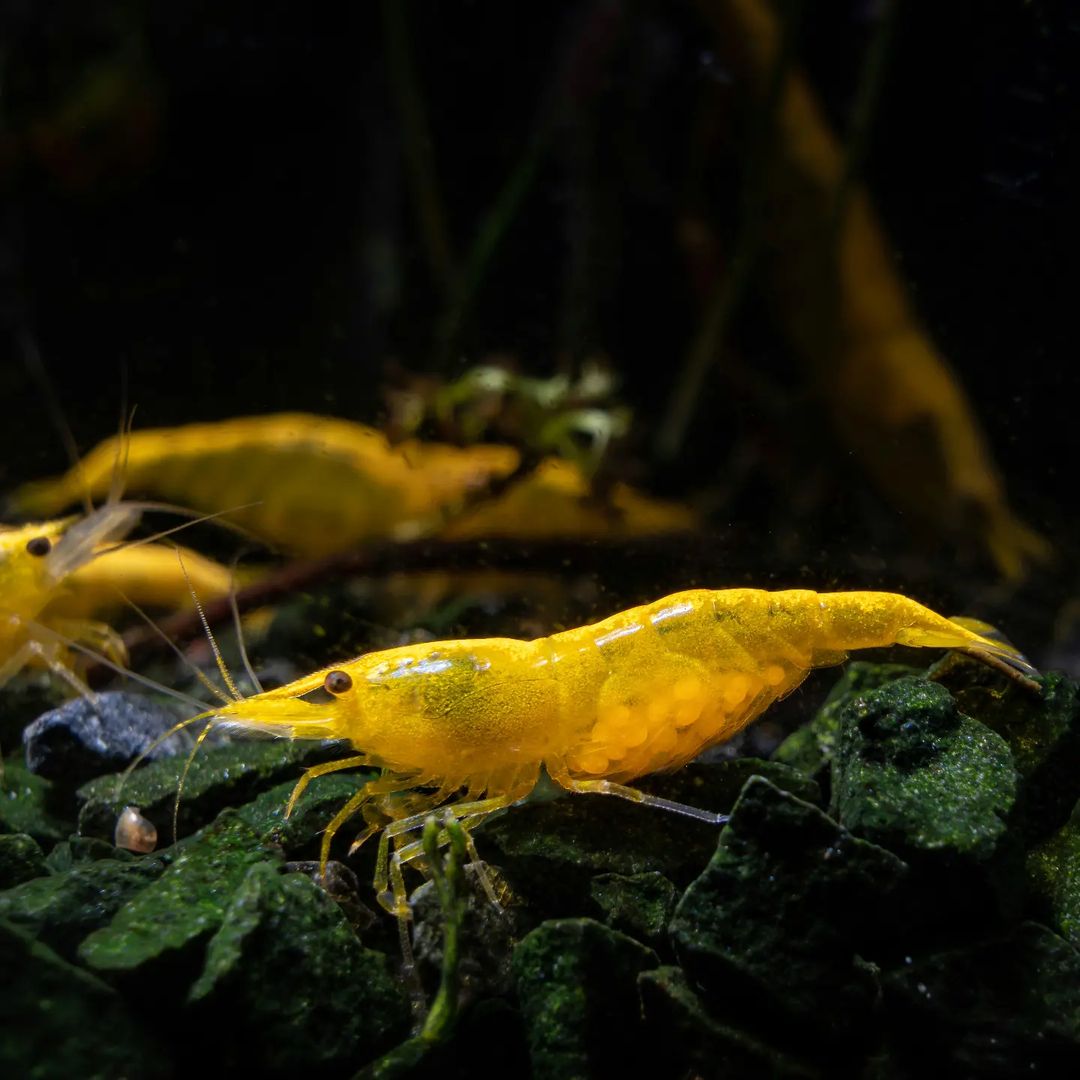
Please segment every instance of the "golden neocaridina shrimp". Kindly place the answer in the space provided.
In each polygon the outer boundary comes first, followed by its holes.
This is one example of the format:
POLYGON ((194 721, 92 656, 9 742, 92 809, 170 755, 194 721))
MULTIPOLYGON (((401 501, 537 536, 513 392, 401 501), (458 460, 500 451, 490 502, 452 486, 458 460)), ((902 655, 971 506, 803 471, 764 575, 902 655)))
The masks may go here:
POLYGON ((45 665, 80 692, 89 692, 68 661, 69 642, 91 645, 113 659, 123 660, 125 654, 121 638, 107 625, 70 614, 46 612, 50 604, 58 599, 68 578, 90 562, 105 545, 122 539, 137 524, 142 509, 130 504, 112 501, 86 515, 13 527, 0 527, 0 687, 27 664, 45 665))
POLYGON ((544 768, 554 781, 569 791, 611 794, 720 823, 724 817, 650 796, 625 785, 638 776, 681 766, 707 748, 733 737, 772 703, 797 687, 812 669, 840 663, 850 650, 892 645, 961 649, 1026 683, 1037 673, 1015 649, 941 616, 902 595, 882 592, 689 590, 614 615, 595 624, 528 641, 501 638, 432 642, 371 653, 249 698, 236 700, 183 723, 210 717, 238 729, 293 738, 345 739, 358 753, 308 770, 294 788, 289 810, 313 777, 348 768, 372 764, 385 770, 342 807, 324 832, 321 857, 325 866, 333 836, 349 818, 359 813, 367 823, 353 847, 382 831, 375 882, 382 904, 401 917, 408 912, 401 867, 422 855, 419 842, 408 838, 432 809, 459 796, 447 809, 468 829, 530 793, 544 768), (302 700, 314 691, 325 691, 323 702, 302 700))
POLYGON ((117 458, 123 458, 125 490, 147 497, 164 499, 207 514, 229 511, 229 520, 288 553, 318 558, 370 540, 400 540, 435 534, 462 539, 492 536, 620 536, 681 531, 693 527, 695 514, 680 505, 651 498, 623 484, 613 484, 608 507, 587 505, 588 481, 576 464, 551 458, 513 484, 501 496, 472 508, 471 500, 515 473, 521 461, 520 452, 510 445, 482 444, 465 447, 414 440, 392 445, 381 431, 348 420, 302 413, 285 413, 123 433, 98 445, 63 477, 25 484, 8 499, 11 510, 28 516, 58 513, 86 493, 97 497, 110 488, 117 458))

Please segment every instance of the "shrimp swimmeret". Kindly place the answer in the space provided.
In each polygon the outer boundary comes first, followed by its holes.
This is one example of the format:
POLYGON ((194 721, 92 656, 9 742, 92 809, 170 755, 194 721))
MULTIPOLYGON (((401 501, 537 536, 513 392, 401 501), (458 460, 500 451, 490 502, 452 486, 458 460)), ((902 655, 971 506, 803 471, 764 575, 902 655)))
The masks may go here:
POLYGON ((352 848, 381 831, 375 883, 382 905, 401 918, 409 914, 401 867, 422 856, 421 843, 410 837, 441 804, 468 830, 531 792, 543 769, 565 790, 616 795, 720 824, 725 817, 646 794, 626 784, 648 773, 674 769, 739 732, 777 700, 794 690, 812 669, 842 663, 849 650, 891 645, 961 649, 1037 690, 1036 671, 1013 647, 990 639, 903 596, 881 592, 828 592, 733 589, 684 591, 588 625, 529 641, 500 638, 429 642, 370 653, 271 690, 231 702, 183 722, 178 728, 209 717, 234 729, 293 738, 346 739, 357 753, 307 770, 294 787, 287 813, 312 778, 367 764, 384 770, 341 808, 322 835, 321 862, 325 868, 334 835, 353 815, 366 822, 352 848), (329 700, 308 702, 304 697, 322 689, 329 700))

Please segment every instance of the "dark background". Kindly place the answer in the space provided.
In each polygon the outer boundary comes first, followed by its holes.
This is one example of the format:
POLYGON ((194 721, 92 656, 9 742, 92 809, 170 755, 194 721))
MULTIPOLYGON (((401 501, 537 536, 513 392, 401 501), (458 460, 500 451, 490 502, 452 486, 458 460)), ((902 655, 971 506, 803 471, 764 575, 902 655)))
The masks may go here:
MULTIPOLYGON (((651 454, 651 435, 700 314, 675 234, 697 147, 694 121, 708 95, 737 93, 692 5, 648 3, 530 4, 424 2, 406 5, 410 64, 425 112, 451 241, 460 261, 509 178, 534 168, 450 348, 438 339, 445 299, 427 258, 408 177, 396 79, 403 67, 387 35, 386 3, 101 2, 5 3, 0 162, 0 313, 2 317, 0 485, 65 468, 66 460, 39 386, 26 374, 19 341, 35 340, 80 448, 116 431, 125 381, 141 427, 294 408, 379 422, 387 361, 448 376, 497 352, 514 354, 524 370, 542 376, 600 349, 610 357, 637 419, 629 473, 655 490, 682 497, 715 488, 748 445, 763 461, 713 512, 736 575, 807 567, 842 577, 862 552, 863 584, 897 585, 909 572, 910 536, 836 443, 752 284, 731 336, 742 370, 761 377, 752 395, 715 369, 682 455, 663 466, 651 454), (822 489, 796 530, 806 550, 769 543, 804 497, 809 477, 822 489)), ((901 3, 864 173, 921 316, 971 397, 1019 515, 1055 539, 1066 554, 1075 549, 1076 401, 1076 101, 1080 23, 1076 3, 901 3)), ((865 54, 884 5, 849 0, 807 5, 798 56, 835 126, 843 133, 865 54)), ((1046 635, 1077 579, 1068 556, 1018 598, 1046 635)), ((919 577, 952 598, 987 597, 993 575, 977 563, 959 587, 946 549, 927 547, 919 577)), ((698 551, 692 574, 710 570, 698 551)))

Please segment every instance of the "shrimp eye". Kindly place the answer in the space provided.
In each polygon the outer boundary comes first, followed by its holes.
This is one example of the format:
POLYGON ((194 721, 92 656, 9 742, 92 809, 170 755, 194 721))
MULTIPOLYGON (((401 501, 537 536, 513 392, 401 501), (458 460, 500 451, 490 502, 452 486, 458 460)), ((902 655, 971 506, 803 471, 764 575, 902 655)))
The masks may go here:
POLYGON ((32 556, 41 557, 46 555, 50 552, 52 545, 50 539, 45 536, 37 536, 29 540, 26 544, 26 552, 32 556))
POLYGON ((324 686, 326 690, 335 695, 340 695, 350 690, 353 685, 352 679, 348 673, 342 670, 333 670, 328 673, 324 680, 324 686))

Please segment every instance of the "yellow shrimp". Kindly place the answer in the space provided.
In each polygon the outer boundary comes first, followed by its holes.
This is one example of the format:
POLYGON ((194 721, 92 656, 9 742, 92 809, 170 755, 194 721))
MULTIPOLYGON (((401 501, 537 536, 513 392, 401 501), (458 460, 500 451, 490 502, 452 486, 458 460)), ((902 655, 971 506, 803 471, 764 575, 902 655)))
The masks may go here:
POLYGON ((342 807, 325 830, 320 858, 325 866, 334 835, 350 817, 361 813, 366 825, 353 846, 381 831, 375 883, 382 904, 401 918, 408 913, 401 867, 421 856, 420 843, 409 838, 432 809, 457 797, 448 810, 467 830, 530 793, 543 770, 565 790, 616 795, 720 824, 722 816, 647 795, 625 784, 645 774, 680 767, 709 747, 728 740, 817 668, 841 663, 850 650, 892 645, 961 649, 1027 683, 1037 673, 1016 650, 935 613, 902 595, 882 592, 833 592, 734 590, 681 592, 588 625, 530 641, 500 638, 423 643, 371 653, 260 694, 232 702, 183 723, 211 717, 230 727, 288 738, 347 739, 357 754, 309 769, 294 787, 289 810, 313 777, 365 764, 385 770, 342 807), (302 700, 314 691, 325 691, 322 702, 302 700))
POLYGON ((230 520, 289 553, 309 557, 324 556, 372 539, 407 539, 438 533, 465 539, 481 535, 580 536, 668 532, 693 527, 694 516, 684 508, 645 497, 622 484, 615 487, 611 515, 584 505, 589 486, 577 466, 551 458, 500 497, 457 519, 471 496, 512 475, 520 464, 520 453, 509 445, 485 444, 463 447, 412 440, 394 446, 378 430, 345 420, 301 413, 286 413, 127 433, 100 444, 63 477, 24 485, 9 502, 21 514, 53 514, 74 503, 85 491, 96 497, 109 488, 118 456, 124 457, 126 489, 210 513, 248 503, 229 515, 230 520), (443 533, 447 521, 457 526, 451 534, 443 533))
POLYGON ((122 641, 109 626, 74 614, 47 610, 60 596, 68 579, 95 558, 103 545, 120 540, 138 523, 141 508, 112 500, 87 515, 13 527, 0 527, 0 687, 27 665, 44 665, 81 693, 90 693, 67 656, 70 641, 90 646, 114 660, 123 661, 125 652, 122 641))

